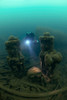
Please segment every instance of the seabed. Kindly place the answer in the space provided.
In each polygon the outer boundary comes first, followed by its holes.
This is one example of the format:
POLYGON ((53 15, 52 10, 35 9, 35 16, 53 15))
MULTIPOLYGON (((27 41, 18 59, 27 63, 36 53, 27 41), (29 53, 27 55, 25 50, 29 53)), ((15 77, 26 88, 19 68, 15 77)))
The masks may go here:
MULTIPOLYGON (((9 54, 13 52, 11 50, 10 53, 7 46, 7 48, 8 54, 5 55, 1 55, 0 58, 0 100, 61 100, 59 99, 63 100, 67 100, 67 87, 62 87, 60 80, 59 82, 59 77, 61 77, 57 75, 59 75, 55 68, 54 69, 54 73, 52 73, 52 75, 50 70, 49 73, 45 72, 47 74, 44 74, 44 72, 41 72, 45 70, 43 69, 41 70, 40 71, 38 67, 32 67, 24 72, 26 72, 26 74, 20 74, 19 74, 17 70, 13 70, 16 68, 13 69, 11 64, 10 61, 11 60, 16 60, 9 54), (9 56, 10 60, 7 58, 6 60, 6 57, 9 56), (46 76, 47 75, 47 78, 46 76)), ((51 57, 55 57, 56 56, 52 56, 50 53, 53 48, 51 44, 52 49, 50 49, 49 54, 50 54, 49 56, 46 52, 43 56, 41 51, 40 55, 41 59, 40 58, 41 62, 43 63, 42 67, 44 68, 44 63, 45 65, 46 66, 52 64, 53 67, 53 61, 49 59, 49 63, 47 62, 47 58, 46 60, 46 64, 43 62, 42 61, 43 61, 42 57, 44 57, 44 56, 48 58, 47 56, 51 57)), ((26 70, 26 67, 24 67, 24 64, 20 65, 21 61, 20 59, 20 63, 19 64, 21 69, 22 65, 26 70)), ((45 49, 43 44, 42 46, 42 50, 45 49)), ((56 62, 59 62, 62 60, 60 58, 59 61, 57 61, 55 58, 56 62)), ((44 37, 40 37, 41 41, 43 38, 44 37)), ((18 64, 18 62, 16 66, 13 65, 13 67, 16 67, 18 64)), ((59 64, 56 66, 58 67, 61 65, 59 64)), ((23 55, 19 55, 18 53, 18 56, 22 56, 23 55)), ((21 59, 24 59, 23 56, 21 59)), ((47 39, 49 35, 49 34, 47 33, 48 34, 47 39)), ((17 57, 17 56, 13 56, 16 57, 17 57)), ((36 61, 35 64, 36 66, 36 61)), ((52 41, 51 43, 53 43, 52 41)), ((39 64, 38 66, 40 66, 39 64)), ((21 73, 21 71, 19 72, 21 73)), ((22 70, 23 72, 23 69, 22 70)))

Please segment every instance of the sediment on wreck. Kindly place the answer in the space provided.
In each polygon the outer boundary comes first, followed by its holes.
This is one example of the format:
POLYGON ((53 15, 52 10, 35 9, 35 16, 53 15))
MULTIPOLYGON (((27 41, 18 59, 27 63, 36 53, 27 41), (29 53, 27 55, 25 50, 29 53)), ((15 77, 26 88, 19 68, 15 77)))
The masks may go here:
POLYGON ((40 36, 40 43, 41 47, 40 58, 42 66, 41 64, 42 68, 41 69, 43 73, 43 74, 49 77, 53 75, 54 71, 55 68, 57 64, 61 62, 62 58, 62 57, 61 53, 56 51, 54 48, 54 36, 51 36, 49 32, 45 32, 44 35, 45 36, 40 36))
POLYGON ((24 57, 21 52, 20 47, 20 40, 17 38, 13 36, 10 36, 8 40, 8 41, 5 42, 7 53, 8 51, 7 61, 9 66, 14 74, 14 75, 20 77, 18 76, 23 76, 25 70, 24 69, 24 57))

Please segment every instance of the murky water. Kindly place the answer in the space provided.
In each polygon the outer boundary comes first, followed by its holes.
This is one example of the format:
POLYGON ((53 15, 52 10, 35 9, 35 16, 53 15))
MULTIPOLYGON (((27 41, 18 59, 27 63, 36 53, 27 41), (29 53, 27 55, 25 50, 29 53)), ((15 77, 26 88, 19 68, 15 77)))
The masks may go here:
MULTIPOLYGON (((67 51, 67 1, 65 0, 61 0, 53 2, 53 0, 46 0, 48 1, 40 0, 37 1, 33 0, 27 0, 29 1, 23 0, 10 0, 10 3, 9 0, 1 0, 0 3, 0 92, 1 100, 28 100, 26 99, 33 100, 57 100, 61 99, 62 100, 66 100, 67 92, 67 51), (44 32, 48 32, 55 37, 54 42, 54 49, 55 49, 60 52, 61 52, 62 56, 62 60, 60 64, 58 65, 57 66, 55 70, 55 75, 59 80, 58 84, 54 82, 55 83, 50 83, 46 85, 43 83, 44 81, 37 83, 37 81, 36 83, 37 79, 35 79, 36 81, 30 82, 29 78, 27 76, 27 72, 29 68, 33 67, 37 67, 41 69, 41 64, 39 55, 41 50, 40 45, 40 40, 39 38, 41 35, 42 37, 44 32), (8 41, 9 36, 11 36, 12 35, 16 37, 20 40, 20 46, 22 55, 23 54, 25 61, 24 63, 26 72, 22 78, 17 78, 11 70, 7 62, 7 57, 9 53, 7 52, 6 48, 5 41, 8 41), (27 45, 24 43, 26 36, 27 31, 29 33, 31 32, 35 34, 35 36, 34 41, 30 43, 31 46, 29 46, 29 43, 27 40, 28 45, 27 45), (58 90, 59 91, 54 91, 54 90, 58 90)), ((38 77, 40 77, 39 75, 38 77)), ((54 81, 56 81, 55 79, 54 81)))

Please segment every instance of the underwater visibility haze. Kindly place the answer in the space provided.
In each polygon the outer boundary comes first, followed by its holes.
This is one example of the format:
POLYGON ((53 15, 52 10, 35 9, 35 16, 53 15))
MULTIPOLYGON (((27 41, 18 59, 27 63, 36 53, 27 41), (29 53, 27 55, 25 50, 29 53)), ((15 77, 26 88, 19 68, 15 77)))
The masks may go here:
POLYGON ((67 27, 67 12, 66 14, 67 10, 67 1, 65 0, 58 0, 60 1, 56 0, 57 1, 49 0, 46 1, 42 0, 37 0, 39 1, 33 0, 1 0, 0 3, 0 35, 1 37, 1 33, 5 35, 10 34, 20 34, 22 35, 26 33, 24 32, 31 31, 35 32, 36 28, 39 27, 43 27, 50 28, 63 31, 64 32, 66 32, 67 30, 66 25, 67 27))
POLYGON ((28 100, 26 99, 33 100, 61 100, 66 100, 67 98, 67 0, 0 0, 0 100, 28 100))

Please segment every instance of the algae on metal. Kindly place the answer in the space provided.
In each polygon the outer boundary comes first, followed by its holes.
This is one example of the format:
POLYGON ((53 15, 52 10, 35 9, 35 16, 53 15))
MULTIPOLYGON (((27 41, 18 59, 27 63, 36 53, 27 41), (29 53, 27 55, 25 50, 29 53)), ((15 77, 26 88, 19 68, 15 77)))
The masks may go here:
MULTIPOLYGON (((50 42, 46 42, 45 46, 43 43, 44 42, 45 42, 44 38, 41 37, 41 39, 43 39, 42 43, 41 43, 43 48, 42 49, 40 53, 41 60, 42 66, 44 62, 45 67, 44 65, 44 69, 43 71, 38 74, 39 73, 33 73, 34 79, 33 83, 32 81, 30 83, 30 81, 32 78, 29 80, 30 77, 26 76, 25 76, 20 79, 15 75, 20 76, 20 73, 23 74, 26 68, 26 66, 24 70, 24 59, 24 58, 22 54, 21 55, 20 45, 20 41, 16 38, 12 36, 6 43, 6 48, 8 52, 8 55, 7 60, 8 64, 13 72, 14 73, 10 73, 5 76, 4 77, 3 75, 3 80, 1 81, 4 81, 4 78, 5 77, 7 78, 7 76, 9 77, 9 81, 6 81, 5 79, 6 83, 2 87, 0 84, 0 94, 1 100, 28 100, 26 99, 33 100, 60 100, 58 99, 62 98, 62 100, 66 100, 66 94, 67 88, 62 88, 61 90, 58 86, 58 85, 57 81, 55 84, 56 79, 53 79, 54 77, 53 78, 52 76, 52 81, 45 84, 46 83, 42 84, 39 84, 40 81, 36 79, 41 78, 43 78, 40 76, 44 76, 42 77, 45 78, 45 75, 49 77, 54 74, 54 72, 56 65, 57 64, 61 61, 62 57, 61 53, 57 52, 53 48, 53 41, 54 37, 49 35, 49 33, 46 33, 44 37, 46 37, 47 38, 46 41, 50 40, 50 42), (18 71, 18 63, 16 62, 19 62, 19 66, 21 70, 22 68, 23 70, 18 71), (52 67, 54 67, 53 71, 52 72, 52 67), (47 43, 49 46, 49 47, 46 45, 47 43), (20 58, 23 58, 21 61, 20 58), (44 73, 44 70, 47 72, 44 73), (48 39, 48 37, 49 37, 51 38, 48 39), (10 60, 8 59, 9 57, 10 59, 10 60), (13 61, 13 63, 10 62, 13 61), (14 76, 11 75, 15 74, 14 75, 14 76), (12 52, 12 56, 11 54, 12 52), (43 59, 44 57, 44 61, 43 59), (4 98, 3 96, 4 94, 4 98), (21 63, 23 64, 20 64, 21 63), (45 68, 46 67, 48 68, 45 68), (35 81, 36 80, 36 83, 35 81), (57 90, 58 89, 60 90, 57 90), (53 91, 54 90, 56 91, 53 91), (27 93, 28 92, 30 93, 27 93)), ((30 74, 32 76, 29 72, 27 75, 30 74)), ((30 70, 29 68, 28 72, 30 70)), ((42 80, 41 83, 43 82, 42 80)))
POLYGON ((45 35, 40 37, 41 47, 40 57, 42 66, 42 71, 46 76, 50 77, 52 75, 57 64, 61 62, 62 58, 62 57, 61 53, 56 51, 55 49, 54 51, 54 36, 51 36, 49 32, 45 32, 44 34, 45 35))
POLYGON ((21 52, 20 47, 20 43, 19 39, 13 36, 10 36, 8 40, 8 41, 5 42, 7 52, 8 52, 7 60, 8 64, 12 71, 12 73, 13 71, 15 75, 18 76, 22 76, 24 73, 25 72, 24 67, 24 57, 21 52))

